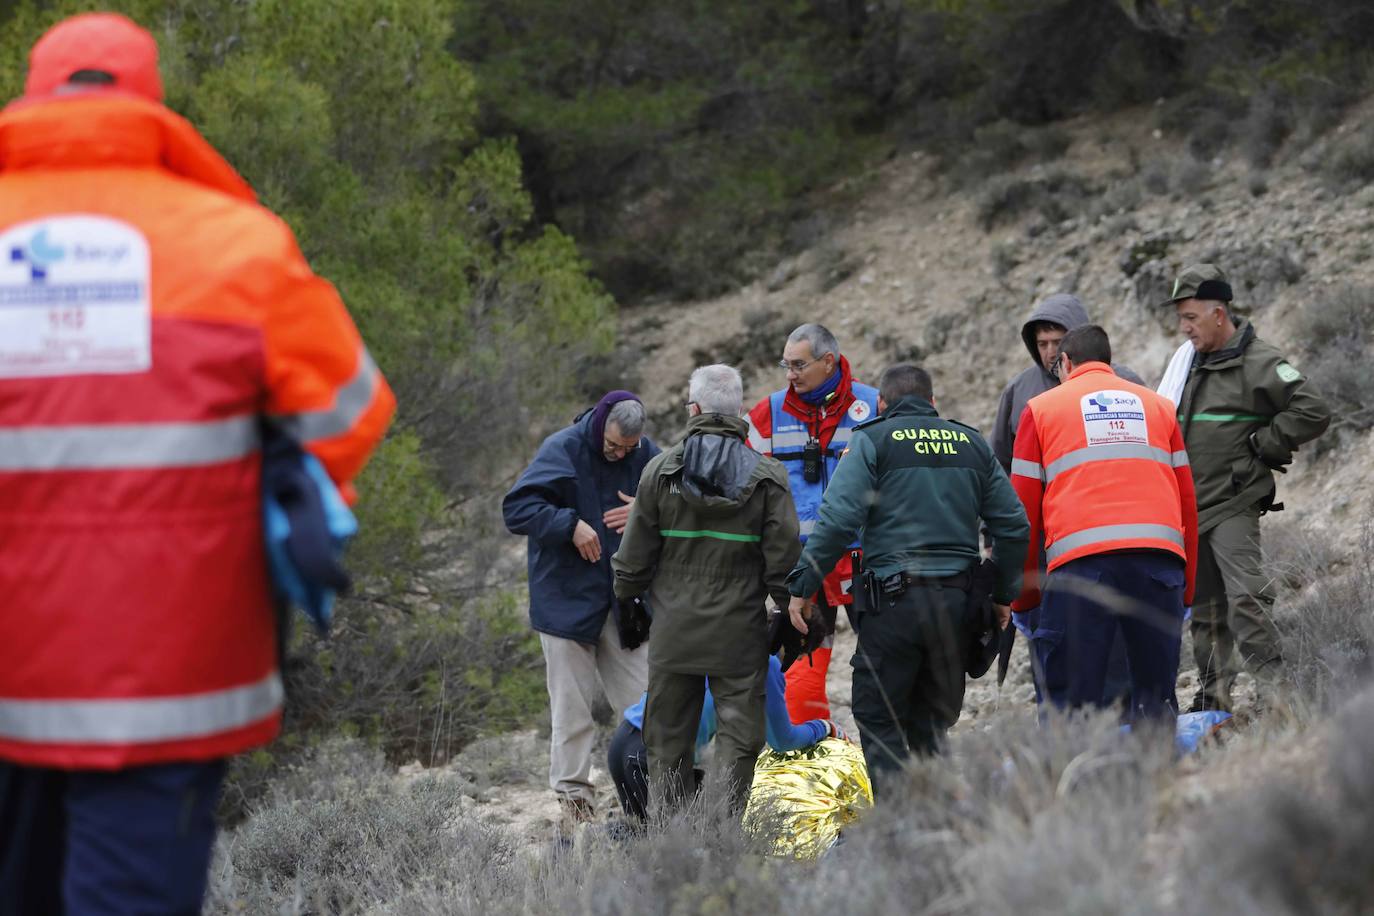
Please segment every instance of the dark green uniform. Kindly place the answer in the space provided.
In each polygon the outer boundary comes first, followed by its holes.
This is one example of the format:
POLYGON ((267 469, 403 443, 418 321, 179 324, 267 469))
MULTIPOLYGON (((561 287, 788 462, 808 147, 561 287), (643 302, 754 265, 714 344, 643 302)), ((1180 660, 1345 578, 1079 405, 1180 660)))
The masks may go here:
POLYGON ((1330 421, 1329 409, 1300 372, 1290 365, 1279 351, 1256 336, 1249 321, 1241 321, 1231 339, 1218 351, 1197 355, 1180 399, 1178 414, 1196 486, 1199 517, 1199 561, 1191 630, 1202 685, 1194 708, 1229 707, 1229 688, 1241 662, 1263 679, 1277 675, 1280 664, 1279 636, 1269 613, 1274 599, 1261 561, 1259 517, 1272 501, 1275 491, 1273 471, 1289 464, 1298 446, 1323 434, 1330 421))
POLYGON ((679 802, 687 792, 708 675, 717 716, 717 758, 729 765, 736 809, 742 811, 765 738, 765 684, 768 650, 766 598, 786 602, 785 577, 800 551, 798 519, 782 464, 746 446, 747 423, 740 418, 708 414, 691 418, 685 441, 654 458, 646 466, 619 549, 612 559, 617 598, 647 595, 654 615, 649 650, 648 696, 643 728, 653 784, 661 786, 669 802, 679 802))
POLYGON ((824 495, 818 522, 787 585, 793 596, 814 594, 823 576, 861 531, 866 566, 880 581, 896 574, 908 580, 905 590, 894 598, 881 595, 860 620, 858 649, 853 660, 853 710, 875 789, 882 771, 894 769, 911 753, 933 753, 960 713, 964 691, 964 652, 973 623, 968 593, 972 568, 978 560, 980 517, 994 539, 994 559, 999 573, 993 598, 1006 605, 1017 595, 1030 531, 1025 511, 987 443, 975 428, 941 418, 929 402, 910 396, 890 405, 880 417, 855 428, 849 447, 824 495))

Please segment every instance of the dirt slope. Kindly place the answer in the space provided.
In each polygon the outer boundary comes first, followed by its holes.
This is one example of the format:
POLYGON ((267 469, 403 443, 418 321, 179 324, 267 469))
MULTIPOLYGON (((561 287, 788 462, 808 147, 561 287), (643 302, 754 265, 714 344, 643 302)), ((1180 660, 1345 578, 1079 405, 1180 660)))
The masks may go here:
MULTIPOLYGON (((775 366, 788 330, 804 321, 819 321, 834 330, 858 377, 872 382, 888 363, 913 360, 932 371, 941 413, 987 429, 1002 385, 1030 361, 1019 337, 1020 326, 1035 300, 1055 292, 1075 292, 1112 337, 1116 357, 1154 384, 1181 340, 1167 311, 1153 306, 1183 263, 1212 258, 1227 269, 1238 292, 1237 306, 1254 321, 1261 335, 1289 353, 1301 369, 1301 343, 1291 337, 1292 315, 1337 284, 1370 282, 1373 185, 1354 193, 1334 193, 1303 166, 1317 151, 1289 151, 1290 163, 1259 177, 1239 160, 1197 163, 1154 134, 1149 109, 1067 126, 1072 142, 1061 160, 1017 169, 962 190, 924 153, 896 157, 862 179, 868 189, 851 220, 811 249, 778 265, 772 275, 715 301, 668 303, 625 311, 623 335, 642 355, 643 393, 667 442, 680 434, 686 379, 694 365, 717 360, 738 365, 746 376, 748 405, 786 382, 775 366), (1045 198, 1019 214, 1004 203, 990 229, 981 222, 997 200, 1015 197, 1018 187, 1045 198)), ((1329 484, 1331 462, 1302 457, 1280 484, 1280 498, 1289 505, 1285 523, 1346 524, 1368 507, 1370 441, 1366 437, 1347 442, 1341 493, 1329 484)))

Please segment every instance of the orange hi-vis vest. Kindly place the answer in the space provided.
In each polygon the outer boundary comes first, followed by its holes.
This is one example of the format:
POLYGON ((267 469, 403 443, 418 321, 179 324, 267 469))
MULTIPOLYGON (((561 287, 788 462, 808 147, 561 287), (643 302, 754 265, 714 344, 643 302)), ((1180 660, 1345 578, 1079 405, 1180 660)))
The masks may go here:
POLYGON ((1064 383, 1031 399, 1022 415, 1013 451, 1012 482, 1031 522, 1031 547, 1027 554, 1026 585, 1014 606, 1020 611, 1038 605, 1038 561, 1041 536, 1049 571, 1082 556, 1120 551, 1157 550, 1172 553, 1185 560, 1187 570, 1186 603, 1192 602, 1197 550, 1197 512, 1191 471, 1172 403, 1149 389, 1120 379, 1105 363, 1091 362, 1078 366, 1064 383))
POLYGON ((252 190, 186 121, 155 102, 127 94, 100 91, 17 102, 0 114, 0 759, 27 765, 89 770, 218 758, 267 743, 279 730, 283 690, 276 659, 276 624, 263 547, 259 431, 264 418, 295 434, 346 492, 390 422, 395 402, 333 287, 312 273, 286 224, 256 203, 252 190))

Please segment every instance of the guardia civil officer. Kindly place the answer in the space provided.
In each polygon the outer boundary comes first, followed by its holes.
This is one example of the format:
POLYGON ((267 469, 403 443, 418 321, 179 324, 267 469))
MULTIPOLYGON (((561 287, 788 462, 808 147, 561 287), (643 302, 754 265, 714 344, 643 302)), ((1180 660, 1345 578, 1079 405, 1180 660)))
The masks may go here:
POLYGON ((934 754, 961 711, 965 682, 965 649, 975 622, 968 595, 979 556, 979 518, 995 540, 992 556, 997 569, 993 598, 1002 627, 1010 620, 1009 603, 1018 593, 1030 529, 1025 513, 993 451, 975 428, 940 417, 935 408, 930 374, 915 366, 901 363, 883 372, 879 388, 879 417, 855 427, 847 454, 843 457, 821 503, 818 522, 788 580, 791 622, 804 633, 805 597, 815 592, 824 574, 861 531, 867 581, 877 584, 859 621, 859 645, 853 659, 852 706, 875 793, 910 754, 934 754))

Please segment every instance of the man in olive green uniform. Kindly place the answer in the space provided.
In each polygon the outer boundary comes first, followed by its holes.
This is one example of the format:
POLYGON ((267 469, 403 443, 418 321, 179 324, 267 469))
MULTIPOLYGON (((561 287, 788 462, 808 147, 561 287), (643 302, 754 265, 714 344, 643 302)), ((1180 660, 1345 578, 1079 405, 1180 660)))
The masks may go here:
POLYGON ((1231 314, 1232 290, 1223 272, 1213 264, 1190 265, 1179 277, 1166 304, 1176 307, 1181 329, 1197 350, 1178 404, 1178 415, 1196 485, 1199 516, 1199 561, 1191 630, 1201 683, 1190 709, 1230 709, 1230 687, 1241 664, 1266 683, 1277 678, 1282 668, 1279 637, 1270 615, 1273 598, 1268 576, 1262 571, 1259 517, 1274 506, 1274 470, 1283 471, 1300 445, 1321 435, 1330 423, 1330 411, 1304 377, 1277 349, 1257 337, 1252 324, 1231 314))
POLYGON ((754 452, 746 443, 748 423, 740 416, 743 392, 738 371, 719 364, 696 369, 689 384, 690 419, 685 440, 647 464, 619 549, 612 559, 617 599, 646 595, 653 617, 643 734, 648 753, 651 785, 662 786, 667 805, 681 803, 690 777, 708 676, 717 718, 717 755, 729 767, 735 809, 741 812, 752 782, 755 762, 765 742, 765 682, 768 653, 767 596, 784 607, 790 597, 784 582, 800 551, 798 519, 782 463, 754 452))
POLYGON ((965 652, 976 624, 970 594, 973 567, 979 562, 979 518, 994 538, 993 559, 998 570, 993 595, 1002 627, 1010 620, 1009 604, 1018 592, 1030 532, 1026 515, 994 453, 976 429, 937 415, 929 374, 917 367, 904 364, 890 367, 880 379, 879 417, 857 427, 820 506, 819 520, 788 583, 792 624, 804 633, 804 597, 814 593, 823 575, 861 531, 868 576, 882 584, 879 594, 864 602, 853 666, 852 707, 875 792, 911 753, 934 754, 961 712, 965 686, 965 652))

